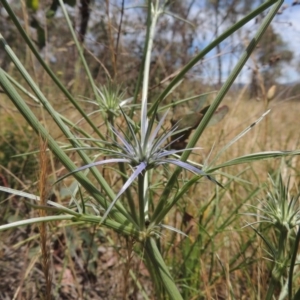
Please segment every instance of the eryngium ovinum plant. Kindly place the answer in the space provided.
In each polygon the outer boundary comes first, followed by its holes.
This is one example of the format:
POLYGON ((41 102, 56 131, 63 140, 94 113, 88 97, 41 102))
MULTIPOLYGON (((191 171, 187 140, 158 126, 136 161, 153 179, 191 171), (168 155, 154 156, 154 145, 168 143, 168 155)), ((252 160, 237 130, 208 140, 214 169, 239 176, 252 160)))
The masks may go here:
POLYGON ((300 236, 300 202, 299 204, 300 195, 299 191, 295 194, 291 192, 290 177, 288 179, 286 185, 280 173, 273 176, 269 176, 269 188, 264 198, 260 200, 258 205, 253 208, 258 212, 248 214, 256 217, 256 222, 250 225, 262 239, 266 247, 266 251, 272 263, 271 279, 267 293, 266 300, 273 299, 273 295, 276 288, 279 293, 278 299, 294 299, 299 299, 300 289, 296 284, 295 288, 296 292, 294 298, 292 297, 293 293, 293 278, 294 274, 299 274, 299 260, 298 251, 300 236), (252 226, 257 222, 262 226, 258 229, 252 226))
MULTIPOLYGON (((202 166, 187 160, 192 150, 197 151, 194 147, 225 95, 256 46, 259 40, 284 1, 269 0, 262 4, 227 30, 206 47, 186 65, 156 99, 149 102, 148 89, 150 66, 156 23, 159 17, 167 12, 167 5, 158 1, 147 1, 147 29, 142 63, 131 107, 130 99, 124 100, 121 91, 111 85, 97 89, 84 57, 81 45, 78 42, 62 0, 59 0, 65 18, 71 32, 94 95, 94 102, 98 105, 107 126, 106 134, 101 133, 90 117, 81 107, 78 102, 61 83, 42 58, 21 26, 6 0, 2 0, 2 4, 32 52, 53 81, 78 111, 94 133, 90 134, 79 125, 73 123, 57 112, 43 94, 2 36, 0 35, 1 46, 33 91, 34 96, 1 69, 0 70, 0 83, 5 92, 38 135, 48 143, 48 147, 76 180, 77 185, 73 192, 71 203, 68 207, 49 201, 50 212, 57 211, 58 214, 29 219, 1 226, 0 230, 36 223, 60 220, 83 223, 92 223, 108 227, 135 243, 139 243, 157 291, 157 299, 165 290, 171 299, 182 299, 181 290, 174 281, 157 245, 158 240, 164 236, 159 233, 164 230, 180 231, 163 222, 170 211, 194 183, 198 182, 203 177, 215 183, 217 188, 223 187, 211 174, 221 168, 237 164, 282 156, 299 154, 298 151, 285 152, 277 151, 256 153, 236 158, 217 165, 216 161, 224 151, 253 127, 254 123, 220 151, 208 166, 202 166), (269 8, 258 30, 241 56, 232 72, 218 93, 193 134, 186 148, 182 150, 171 150, 170 138, 176 131, 176 125, 168 130, 163 127, 166 113, 157 124, 155 117, 158 109, 162 109, 162 102, 180 82, 186 73, 208 53, 232 34, 269 8), (30 108, 16 90, 15 86, 41 105, 49 114, 71 144, 68 148, 72 148, 82 159, 83 167, 78 168, 68 156, 65 151, 38 120, 30 108), (171 165, 175 166, 173 173, 167 170, 168 177, 161 192, 157 195, 155 201, 149 187, 157 175, 153 169, 169 167, 171 165), (114 191, 97 167, 106 164, 116 166, 115 172, 122 177, 123 184, 120 189, 114 191), (179 175, 183 168, 195 175, 176 190, 179 175), (127 128, 119 128, 114 120, 119 116, 123 118, 127 128), (97 155, 88 156, 89 150, 98 150, 97 155), (90 197, 81 197, 83 189, 90 197), (138 122, 133 116, 139 116, 138 122), (142 108, 138 115, 138 107, 142 108), (141 99, 137 98, 141 93, 141 99)), ((1 190, 17 194, 35 201, 40 201, 38 196, 1 187, 1 190)))

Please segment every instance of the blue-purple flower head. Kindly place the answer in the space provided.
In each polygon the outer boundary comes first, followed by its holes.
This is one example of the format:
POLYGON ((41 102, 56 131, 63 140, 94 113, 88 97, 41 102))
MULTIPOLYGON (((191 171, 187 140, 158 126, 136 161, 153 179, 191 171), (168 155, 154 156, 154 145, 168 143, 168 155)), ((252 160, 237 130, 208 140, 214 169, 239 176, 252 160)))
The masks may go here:
POLYGON ((171 143, 167 143, 176 130, 176 126, 171 128, 170 130, 160 134, 161 129, 166 117, 167 113, 163 116, 153 131, 152 130, 155 121, 154 117, 150 119, 149 123, 146 124, 146 134, 142 142, 138 137, 129 119, 123 111, 122 112, 128 127, 128 135, 121 128, 118 129, 110 127, 114 134, 115 138, 112 142, 103 142, 110 147, 106 147, 107 152, 112 158, 99 161, 83 166, 61 178, 62 179, 76 172, 89 168, 110 163, 127 163, 132 167, 133 171, 107 210, 103 218, 107 216, 111 209, 119 198, 134 181, 137 177, 146 171, 165 164, 172 164, 187 170, 199 176, 204 176, 213 182, 222 187, 215 179, 200 169, 191 164, 171 157, 174 155, 184 151, 187 149, 179 150, 169 150, 171 143))

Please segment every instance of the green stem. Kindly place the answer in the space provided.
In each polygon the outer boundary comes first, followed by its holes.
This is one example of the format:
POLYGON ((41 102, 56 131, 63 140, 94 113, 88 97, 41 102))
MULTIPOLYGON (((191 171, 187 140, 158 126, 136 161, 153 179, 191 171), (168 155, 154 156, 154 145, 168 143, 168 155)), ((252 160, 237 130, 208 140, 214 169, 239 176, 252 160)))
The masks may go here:
POLYGON ((289 274, 288 283, 288 299, 291 300, 292 298, 292 293, 293 277, 294 269, 297 256, 299 244, 300 242, 300 227, 298 227, 298 230, 296 238, 294 244, 293 252, 290 264, 289 274))
MULTIPOLYGON (((157 246, 155 239, 151 238, 148 238, 145 243, 145 247, 146 257, 150 260, 149 265, 149 266, 156 275, 161 279, 161 283, 169 294, 170 299, 177 300, 181 300, 183 299, 172 277, 169 272, 167 265, 165 263, 157 246)), ((159 289, 161 287, 158 287, 158 293, 160 292, 159 289)))
POLYGON ((266 297, 265 299, 268 300, 272 300, 273 295, 275 288, 276 284, 278 284, 278 281, 276 280, 272 277, 269 286, 266 297))
POLYGON ((98 95, 96 87, 90 71, 86 61, 84 57, 82 47, 79 43, 79 42, 75 33, 69 17, 64 4, 63 0, 59 0, 60 6, 63 12, 65 18, 67 22, 67 24, 72 35, 73 40, 75 43, 78 52, 84 67, 86 73, 89 79, 91 87, 93 91, 95 98, 98 98, 98 95))
POLYGON ((285 248, 287 243, 287 239, 288 233, 286 228, 282 228, 280 231, 280 235, 278 243, 278 250, 274 259, 275 260, 274 265, 272 272, 272 276, 267 293, 266 300, 270 300, 273 298, 273 294, 276 286, 280 285, 280 280, 282 276, 284 271, 285 255, 285 248))
POLYGON ((147 118, 148 92, 149 78, 151 58, 152 48, 154 39, 156 23, 159 16, 162 12, 159 7, 159 2, 160 1, 156 0, 153 6, 150 0, 148 5, 152 5, 153 12, 151 15, 151 23, 149 33, 149 39, 148 39, 146 55, 145 59, 143 83, 142 91, 141 110, 141 141, 143 152, 146 148, 146 133, 148 128, 147 124, 148 124, 147 118))
POLYGON ((146 175, 146 171, 143 171, 138 177, 138 187, 139 205, 139 222, 140 230, 143 231, 145 227, 145 216, 144 212, 145 206, 144 192, 145 192, 144 182, 144 178, 146 175))
MULTIPOLYGON (((40 217, 28 219, 7 224, 0 226, 0 231, 8 230, 14 228, 18 228, 22 226, 26 226, 32 224, 36 224, 45 222, 58 221, 73 221, 68 224, 75 224, 75 222, 80 222, 84 224, 89 223, 100 224, 102 218, 98 216, 82 214, 77 216, 64 214, 66 215, 50 216, 40 217)), ((119 223, 109 219, 105 219, 102 224, 108 227, 113 229, 121 234, 135 238, 137 240, 142 240, 142 238, 139 231, 134 228, 130 225, 125 226, 119 223)))
MULTIPOLYGON (((133 103, 136 104, 138 96, 142 82, 143 75, 144 71, 145 62, 148 46, 150 32, 151 22, 151 0, 148 0, 147 13, 147 30, 146 35, 144 48, 143 52, 143 56, 141 61, 141 65, 139 69, 139 74, 135 87, 133 103)), ((129 113, 130 118, 132 118, 135 111, 135 107, 134 105, 130 111, 130 115, 129 113)))
POLYGON ((85 223, 87 222, 97 224, 102 224, 109 228, 110 228, 119 233, 126 236, 130 237, 139 241, 143 241, 143 236, 141 235, 139 230, 138 230, 130 223, 125 224, 125 223, 121 224, 107 217, 104 221, 101 217, 92 215, 82 214, 81 216, 74 218, 73 217, 73 221, 81 221, 85 223))
POLYGON ((25 220, 14 222, 0 226, 0 231, 3 231, 14 228, 18 228, 22 226, 26 226, 31 224, 35 224, 45 222, 58 221, 69 220, 69 221, 73 219, 75 217, 72 215, 59 215, 57 216, 48 216, 33 218, 25 220))
POLYGON ((144 219, 145 224, 149 223, 149 171, 147 171, 145 172, 144 181, 144 213, 145 221, 144 219))

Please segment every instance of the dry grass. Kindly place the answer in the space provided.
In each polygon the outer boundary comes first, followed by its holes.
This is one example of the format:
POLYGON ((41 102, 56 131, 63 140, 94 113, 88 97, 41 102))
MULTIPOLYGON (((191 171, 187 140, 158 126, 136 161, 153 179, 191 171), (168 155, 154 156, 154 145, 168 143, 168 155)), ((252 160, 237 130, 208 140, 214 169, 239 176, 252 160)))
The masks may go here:
MULTIPOLYGON (((203 299, 231 299, 230 291, 234 291, 235 299, 257 299, 258 295, 263 297, 268 284, 269 273, 264 246, 249 227, 242 229, 246 221, 253 221, 248 217, 235 214, 234 221, 224 228, 221 226, 228 216, 257 188, 261 188, 266 181, 267 175, 280 167, 281 160, 255 162, 250 165, 242 165, 221 170, 235 176, 243 172, 238 178, 244 182, 233 182, 218 194, 214 195, 214 187, 210 182, 202 181, 190 190, 166 221, 189 233, 189 239, 183 239, 168 232, 163 237, 162 242, 170 264, 180 280, 180 267, 184 258, 184 249, 196 244, 198 253, 194 257, 195 276, 192 280, 194 288, 199 288, 203 299), (251 244, 243 253, 241 248, 252 238, 251 244), (241 252, 241 256, 232 265, 229 261, 241 252), (238 265, 250 261, 250 265, 238 265), (188 213, 192 218, 185 220, 188 213), (223 229, 216 233, 218 226, 223 229)), ((48 239, 53 263, 49 271, 52 276, 54 299, 125 299, 131 294, 131 299, 143 299, 140 291, 129 272, 128 261, 138 281, 150 296, 152 288, 149 280, 149 276, 140 260, 137 256, 132 257, 128 247, 128 242, 103 228, 84 226, 62 228, 60 223, 49 225, 48 239)), ((0 299, 45 299, 46 284, 42 270, 40 245, 36 226, 1 233, 0 248, 0 275, 3 280, 0 287, 0 299)), ((262 122, 234 145, 220 158, 219 162, 250 153, 268 150, 293 150, 299 148, 299 118, 300 102, 271 102, 272 110, 262 122)), ((224 101, 230 108, 230 112, 220 124, 207 129, 197 145, 204 148, 199 156, 192 157, 201 162, 206 159, 210 160, 209 153, 213 147, 212 157, 230 140, 264 113, 266 109, 263 102, 236 99, 224 101)), ((0 203, 2 207, 6 206, 17 219, 33 215, 33 210, 25 205, 20 199, 11 198, 0 203)), ((6 100, 1 99, 2 113, 16 122, 20 131, 24 130, 22 118, 6 100)), ((293 183, 299 185, 299 158, 295 157, 282 170, 284 175, 292 175, 293 183)), ((259 192, 246 202, 257 205, 259 192)), ((76 121, 77 116, 72 111, 59 108, 76 121)), ((2 133, 11 126, 1 118, 2 133)), ((249 207, 243 205, 236 211, 239 213, 247 211, 249 207)), ((53 126, 45 117, 49 127, 53 126)), ((67 203, 67 199, 56 200, 67 203)), ((54 135, 60 135, 53 129, 54 135)))

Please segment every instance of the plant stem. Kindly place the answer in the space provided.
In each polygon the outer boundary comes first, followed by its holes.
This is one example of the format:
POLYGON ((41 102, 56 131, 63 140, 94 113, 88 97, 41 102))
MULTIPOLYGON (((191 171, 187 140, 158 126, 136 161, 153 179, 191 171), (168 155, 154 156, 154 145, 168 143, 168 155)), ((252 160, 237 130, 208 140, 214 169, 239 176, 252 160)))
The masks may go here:
POLYGON ((144 195, 146 191, 145 192, 144 181, 144 177, 146 176, 146 172, 144 170, 138 177, 138 183, 139 201, 139 222, 140 230, 143 231, 145 227, 145 213, 144 215, 145 202, 144 195))
POLYGON ((278 250, 275 257, 274 267, 272 271, 272 277, 268 290, 266 298, 266 300, 270 300, 272 299, 275 288, 276 285, 280 284, 280 279, 282 275, 284 269, 285 257, 285 247, 287 243, 287 239, 288 233, 286 228, 281 228, 280 231, 280 235, 278 243, 278 250))
MULTIPOLYGON (((166 289, 170 297, 170 299, 177 300, 181 300, 183 299, 173 279, 170 274, 167 266, 164 261, 158 248, 156 242, 154 238, 150 238, 146 240, 145 249, 147 257, 150 261, 151 268, 154 273, 160 278, 163 285, 166 289)), ((160 287, 157 287, 159 292, 160 287)))
POLYGON ((144 150, 145 150, 146 145, 146 141, 145 140, 148 124, 147 114, 148 96, 149 76, 150 70, 151 56, 154 37, 157 20, 161 12, 159 8, 159 2, 160 1, 156 0, 154 5, 153 6, 152 1, 148 1, 148 5, 151 5, 153 14, 151 14, 151 23, 149 33, 149 37, 148 41, 144 67, 144 72, 142 92, 142 99, 141 104, 142 102, 141 111, 141 143, 144 150))
POLYGON ((294 268, 297 256, 298 250, 298 246, 300 242, 300 227, 298 227, 298 230, 296 238, 294 243, 294 247, 292 256, 290 264, 289 274, 288 283, 288 299, 291 300, 292 298, 292 292, 293 274, 294 268))
POLYGON ((149 171, 146 171, 144 177, 144 210, 144 215, 145 221, 144 219, 145 224, 149 222, 149 193, 148 189, 149 185, 149 171))

